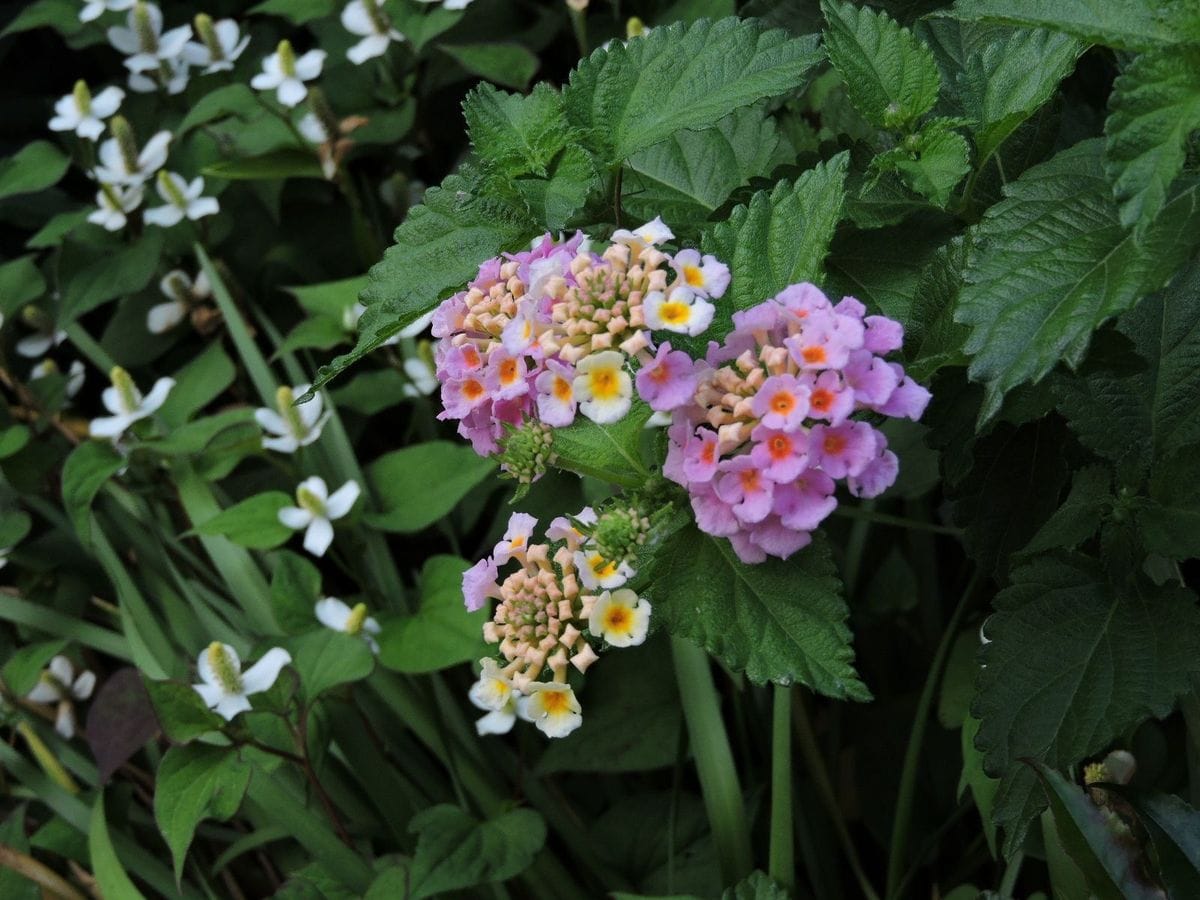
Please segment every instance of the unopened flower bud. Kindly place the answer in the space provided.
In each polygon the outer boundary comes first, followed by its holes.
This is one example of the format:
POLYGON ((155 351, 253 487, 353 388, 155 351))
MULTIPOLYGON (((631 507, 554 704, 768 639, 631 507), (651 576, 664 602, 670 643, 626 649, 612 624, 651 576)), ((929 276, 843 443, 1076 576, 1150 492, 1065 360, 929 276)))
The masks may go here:
POLYGON ((350 612, 345 624, 345 632, 351 635, 355 635, 360 632, 367 617, 367 606, 363 603, 358 603, 350 612))
POLYGON ((86 82, 81 79, 75 83, 73 91, 74 101, 79 112, 82 116, 86 116, 90 113, 91 107, 91 95, 86 82))
POLYGON ((157 54, 158 48, 158 41, 148 9, 147 3, 138 0, 133 9, 133 28, 137 36, 142 52, 157 54))
POLYGON ((277 52, 281 71, 287 78, 292 78, 296 77, 295 68, 296 57, 292 46, 287 39, 282 39, 277 46, 277 52))
POLYGON ((542 422, 528 421, 517 427, 509 427, 499 455, 503 471, 523 485, 527 486, 537 480, 556 459, 553 449, 553 430, 542 422))
POLYGON ((209 51, 211 59, 214 63, 226 59, 222 46, 215 31, 213 20, 207 13, 198 13, 194 18, 195 29, 201 40, 209 51))
POLYGON ((110 120, 109 127, 112 134, 116 141, 122 160, 127 172, 133 173, 139 171, 139 165, 137 141, 132 127, 124 116, 116 115, 110 120))
POLYGON ((239 668, 230 657, 221 643, 214 640, 209 646, 206 652, 206 660, 217 682, 228 694, 239 694, 243 693, 244 688, 239 668))

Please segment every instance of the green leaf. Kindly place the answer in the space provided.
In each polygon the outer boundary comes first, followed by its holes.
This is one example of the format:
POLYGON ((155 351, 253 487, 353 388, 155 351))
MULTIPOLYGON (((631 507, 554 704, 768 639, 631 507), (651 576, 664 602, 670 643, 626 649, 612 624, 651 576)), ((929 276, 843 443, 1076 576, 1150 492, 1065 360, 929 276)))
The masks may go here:
POLYGON ((1148 499, 1138 498, 1137 520, 1145 548, 1169 559, 1179 560, 1200 557, 1200 461, 1197 454, 1200 446, 1194 445, 1178 452, 1157 463, 1150 480, 1148 499))
POLYGON ((144 896, 131 881, 115 851, 110 837, 106 820, 104 791, 97 796, 91 815, 88 831, 88 846, 92 872, 99 890, 103 896, 115 900, 145 900, 144 896))
POLYGON ((155 820, 171 851, 177 883, 181 879, 185 858, 198 824, 205 819, 227 820, 235 814, 242 803, 251 775, 251 768, 241 761, 234 749, 195 744, 170 748, 162 759, 155 777, 154 810, 155 820))
POLYGON ((821 5, 827 21, 824 37, 824 48, 831 62, 844 79, 851 103, 865 118, 876 126, 897 130, 906 128, 930 110, 936 102, 940 86, 940 76, 932 53, 924 43, 884 13, 834 0, 823 0, 821 5))
POLYGON ((250 88, 242 83, 232 83, 212 90, 204 95, 191 106, 176 130, 179 136, 198 126, 231 116, 237 117, 244 120, 258 117, 263 114, 263 108, 250 88))
POLYGON ((529 866, 545 841, 545 825, 540 815, 530 809, 516 809, 482 822, 449 805, 438 805, 418 813, 411 819, 410 830, 418 834, 417 846, 411 863, 408 897, 413 900, 476 885, 503 881, 518 874, 529 866))
POLYGON ((3 520, 0 524, 0 549, 7 551, 24 539, 31 529, 31 519, 28 513, 21 511, 6 511, 3 520))
POLYGON ((132 294, 145 288, 157 272, 162 255, 164 239, 164 229, 148 229, 132 244, 121 249, 104 251, 89 263, 71 274, 65 283, 59 326, 63 327, 88 312, 111 300, 132 294))
POLYGON ((1053 386, 1061 410, 1081 442, 1095 453, 1114 462, 1129 460, 1141 471, 1149 470, 1155 462, 1200 441, 1200 420, 1194 400, 1200 391, 1200 303, 1200 260, 1180 272, 1161 296, 1149 297, 1119 319, 1117 329, 1132 341, 1137 354, 1147 364, 1142 372, 1116 373, 1101 370, 1077 377, 1057 379, 1053 386))
POLYGON ((618 41, 595 51, 573 71, 564 95, 568 120, 589 133, 589 146, 598 148, 608 163, 618 163, 682 130, 707 127, 737 109, 800 88, 807 74, 821 59, 814 37, 792 38, 780 30, 765 30, 752 21, 728 18, 665 26, 627 44, 618 41))
POLYGON ((314 316, 302 320, 289 332, 276 351, 277 356, 303 349, 313 349, 328 350, 340 344, 348 342, 348 334, 341 320, 323 316, 314 316))
POLYGON ((396 230, 395 243, 369 272, 370 281, 361 298, 368 308, 359 323, 359 339, 355 348, 319 370, 314 391, 432 308, 445 293, 460 288, 477 273, 480 264, 503 251, 517 249, 537 233, 538 228, 522 210, 475 195, 474 186, 461 175, 451 175, 438 187, 427 190, 424 203, 410 211, 406 220, 396 230))
POLYGON ((235 365, 218 342, 214 342, 174 375, 176 383, 158 413, 167 427, 173 429, 182 425, 193 415, 221 395, 233 382, 236 376, 235 365))
POLYGON ((419 54, 427 43, 456 25, 464 17, 464 10, 450 10, 443 7, 420 3, 402 2, 389 4, 389 11, 392 15, 395 27, 403 33, 415 52, 419 54))
POLYGON ((416 613, 405 618, 392 620, 384 625, 378 639, 380 646, 380 661, 391 669, 411 674, 439 671, 465 662, 477 660, 489 652, 482 640, 482 628, 490 616, 485 609, 467 613, 463 608, 462 575, 471 564, 456 556, 436 555, 427 559, 422 567, 420 608, 416 613))
POLYGON ((546 83, 541 81, 528 96, 507 93, 483 83, 468 95, 462 106, 472 143, 479 157, 509 176, 532 174, 545 177, 548 173, 548 167, 555 157, 567 144, 570 133, 564 114, 561 93, 546 83))
POLYGON ((328 316, 340 320, 343 314, 355 304, 361 291, 367 286, 368 280, 365 274, 349 278, 309 285, 286 287, 286 291, 294 296, 301 307, 311 314, 328 316))
POLYGON ((218 161, 204 166, 201 171, 204 176, 230 180, 263 180, 295 178, 312 178, 321 179, 325 177, 318 159, 314 153, 292 148, 284 148, 253 157, 218 161))
POLYGON ((755 178, 767 176, 788 157, 775 122, 760 104, 736 111, 720 120, 712 127, 691 131, 680 131, 666 140, 636 153, 628 161, 622 187, 622 204, 625 211, 637 219, 649 220, 659 215, 677 229, 690 221, 700 222, 725 203, 734 190, 755 178))
POLYGON ((77 228, 85 224, 91 211, 87 208, 58 213, 52 217, 26 241, 25 246, 31 249, 42 249, 57 246, 77 228))
POLYGON ((578 146, 570 146, 561 154, 548 178, 520 178, 513 183, 535 219, 544 224, 549 232, 564 230, 570 222, 575 221, 591 195, 599 188, 600 180, 593 160, 585 150, 578 146))
POLYGON ((1109 102, 1110 113, 1106 122, 1105 170, 1120 208, 1120 222, 1126 226, 1135 226, 1136 235, 1143 236, 1167 201, 1168 189, 1183 167, 1189 134, 1200 127, 1200 47, 1171 47, 1148 51, 1137 56, 1116 81, 1109 102))
POLYGON ((517 43, 489 42, 465 44, 438 44, 437 48, 453 59, 469 73, 504 86, 522 90, 526 89, 540 65, 538 57, 527 48, 517 43))
POLYGON ((954 311, 962 285, 962 274, 967 258, 965 241, 956 239, 937 251, 920 277, 913 295, 913 304, 900 319, 905 329, 906 371, 917 382, 925 382, 943 366, 965 365, 967 361, 961 349, 969 333, 966 328, 954 321, 954 311))
POLYGON ((1002 779, 996 800, 996 823, 1004 829, 1006 854, 1020 847, 1030 821, 1044 805, 1032 771, 1017 761, 1028 756, 1054 768, 1066 768, 1096 753, 1147 718, 1166 716, 1200 669, 1200 615, 1194 593, 1178 587, 1155 588, 1145 583, 1115 585, 1098 564, 1082 556, 1041 557, 1012 571, 1011 585, 995 597, 995 611, 983 628, 989 641, 983 649, 974 713, 982 720, 977 742, 985 755, 985 771, 1002 779))
POLYGON ((1073 70, 1076 60, 1086 47, 1083 43, 1065 34, 1039 29, 1015 29, 1004 37, 990 41, 967 56, 957 82, 964 115, 973 120, 972 129, 981 166, 1018 127, 1052 97, 1060 82, 1073 70))
POLYGON ((993 813, 996 793, 999 786, 999 781, 986 775, 983 766, 983 755, 976 746, 975 741, 980 722, 968 713, 962 722, 961 743, 963 758, 963 766, 958 786, 958 797, 961 799, 964 790, 969 789, 980 816, 988 846, 993 858, 997 858, 996 827, 993 818, 993 813))
POLYGON ((78 18, 78 4, 68 0, 36 0, 36 2, 25 4, 0 35, 0 37, 27 31, 42 27, 52 27, 61 34, 68 36, 76 34, 86 27, 78 18))
POLYGON ((972 355, 971 378, 987 385, 980 421, 985 423, 998 412, 1005 393, 1023 383, 1040 380, 1062 359, 1075 366, 1081 361, 1094 329, 1107 319, 1133 306, 1140 298, 1162 286, 1200 239, 1200 198, 1195 184, 1171 200, 1140 243, 1122 227, 1100 159, 1101 141, 1091 140, 1080 144, 1031 169, 1005 188, 1006 199, 989 209, 977 231, 955 320, 973 327, 966 351, 972 355))
POLYGON ((443 441, 429 441, 384 454, 366 467, 367 478, 382 508, 382 512, 368 513, 365 518, 372 526, 386 531, 406 533, 420 531, 447 515, 467 493, 483 481, 495 468, 495 461, 477 456, 469 446, 443 441))
POLYGON ((292 633, 310 630, 316 622, 314 608, 316 603, 322 597, 320 572, 310 560, 297 554, 284 550, 275 557, 276 565, 272 575, 270 590, 270 598, 275 620, 285 632, 292 633))
POLYGON ((74 526, 77 534, 85 546, 90 546, 91 528, 90 524, 92 503, 103 485, 127 463, 125 459, 109 442, 87 441, 77 446, 71 453, 64 464, 62 476, 62 491, 64 507, 74 526))
POLYGON ((969 148, 965 138, 953 130, 956 121, 938 118, 930 120, 900 145, 876 157, 872 164, 873 169, 880 172, 894 171, 899 173, 904 183, 939 207, 946 207, 953 190, 970 169, 969 148))
POLYGON ((15 697, 25 697, 38 683, 41 674, 53 657, 61 653, 67 645, 68 641, 63 639, 53 641, 33 643, 13 651, 3 666, 3 678, 7 688, 15 697))
POLYGON ((217 445, 226 447, 225 440, 239 442, 243 439, 248 439, 254 451, 260 450, 262 432, 253 417, 253 410, 246 408, 235 408, 183 424, 175 428, 165 437, 140 443, 137 449, 150 451, 165 456, 189 456, 199 454, 217 445))
POLYGON ((332 16, 337 11, 337 3, 333 0, 265 0, 247 10, 252 14, 273 14, 284 18, 296 25, 302 25, 316 19, 332 16))
POLYGON ((1115 4, 1101 0, 1022 0, 1018 4, 1008 0, 958 0, 949 15, 966 20, 981 20, 1006 24, 1041 27, 1070 34, 1088 42, 1126 50, 1146 50, 1161 44, 1200 40, 1200 14, 1189 0, 1129 0, 1115 4))
POLYGON ((702 247, 729 266, 733 277, 729 291, 716 304, 717 309, 709 329, 689 345, 696 352, 702 351, 710 337, 723 338, 732 329, 732 312, 757 305, 792 284, 806 281, 821 282, 825 258, 842 211, 848 156, 844 152, 802 174, 795 182, 780 182, 770 192, 761 191, 754 194, 748 205, 736 207, 725 222, 719 223, 703 235, 702 247))
POLYGON ((292 665, 299 675, 307 702, 312 703, 323 693, 340 685, 359 681, 371 674, 375 664, 374 657, 362 635, 351 635, 324 627, 320 628, 287 640, 287 644, 292 656, 292 665))
POLYGON ((1111 473, 1106 466, 1089 466, 1074 472, 1071 490, 1063 504, 1037 532, 1027 545, 1020 551, 1024 556, 1056 549, 1073 549, 1096 533, 1099 529, 1105 512, 1113 502, 1111 473))
POLYGON ((204 535, 223 535, 232 541, 245 547, 260 549, 274 548, 287 541, 294 532, 279 521, 278 513, 283 507, 294 505, 292 497, 280 491, 268 491, 251 497, 223 510, 195 527, 195 532, 204 535))
POLYGON ((332 392, 332 398, 337 409, 342 412, 349 410, 365 416, 372 416, 405 401, 404 388, 408 381, 394 369, 387 368, 363 372, 332 392))
POLYGON ((64 175, 69 165, 69 158, 50 142, 39 140, 27 145, 14 154, 0 161, 0 199, 43 190, 56 184, 64 175))
POLYGON ((1176 795, 1156 793, 1119 786, 1106 786, 1104 791, 1114 791, 1131 804, 1149 835, 1158 859, 1158 872, 1167 888, 1169 897, 1178 898, 1200 896, 1200 814, 1176 795))
MULTIPOLYGON (((29 442, 31 435, 30 429, 24 425, 17 424, 5 427, 0 433, 0 460, 11 457, 22 450, 29 442)), ((4 545, 4 541, 0 540, 0 545, 4 545)))
POLYGON ((46 282, 35 262, 37 256, 32 254, 19 257, 0 264, 0 314, 7 318, 15 314, 26 304, 42 296, 46 289, 46 282))
POLYGON ((1059 838, 1068 854, 1082 872, 1094 896, 1100 900, 1161 900, 1163 892, 1142 880, 1135 846, 1115 831, 1105 811, 1097 807, 1082 788, 1068 781, 1056 771, 1035 761, 1029 761, 1044 789, 1059 838))
POLYGON ((727 539, 708 536, 689 525, 668 538, 657 552, 647 574, 646 596, 653 604, 654 614, 672 633, 690 639, 756 683, 801 684, 830 697, 866 701, 872 696, 855 671, 851 634, 846 622, 848 615, 828 543, 818 531, 813 542, 786 561, 772 558, 756 566, 740 563, 727 539))
POLYGON ((589 677, 582 700, 585 710, 583 725, 565 738, 549 742, 536 767, 536 773, 543 776, 559 772, 631 772, 665 767, 674 764, 677 756, 682 713, 669 650, 661 637, 655 637, 642 646, 610 654, 604 667, 597 667, 589 677))
POLYGON ((629 412, 620 420, 610 425, 598 424, 581 415, 570 426, 553 430, 553 451, 556 456, 555 467, 629 487, 639 487, 645 482, 646 469, 641 459, 640 446, 646 423, 653 411, 638 398, 632 404, 629 412))
POLYGON ((172 743, 184 744, 204 735, 221 729, 225 724, 225 719, 207 708, 203 701, 192 687, 177 682, 152 680, 144 677, 143 681, 152 703, 160 726, 163 732, 172 743))

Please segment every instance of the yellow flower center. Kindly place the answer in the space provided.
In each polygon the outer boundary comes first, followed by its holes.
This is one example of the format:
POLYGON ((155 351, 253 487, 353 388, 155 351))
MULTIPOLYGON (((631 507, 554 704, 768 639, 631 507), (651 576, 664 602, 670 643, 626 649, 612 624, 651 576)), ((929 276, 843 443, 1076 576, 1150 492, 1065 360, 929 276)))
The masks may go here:
POLYGON ((686 265, 683 268, 684 281, 691 287, 701 287, 704 283, 704 277, 701 268, 696 266, 686 265))
POLYGON ((686 323, 690 317, 690 312, 691 308, 688 304, 677 301, 668 301, 661 306, 660 313, 660 317, 665 323, 674 325, 686 323))
POLYGON ((540 693, 541 704, 546 714, 552 716, 564 714, 569 711, 569 696, 567 691, 547 690, 540 693))
POLYGON ((602 400, 610 400, 616 398, 619 393, 619 383, 618 374, 615 368, 601 368, 590 373, 590 384, 593 396, 602 400))
POLYGON ((605 630, 611 632, 619 634, 626 634, 632 629, 633 621, 633 612, 628 606, 613 604, 605 611, 604 618, 605 630))

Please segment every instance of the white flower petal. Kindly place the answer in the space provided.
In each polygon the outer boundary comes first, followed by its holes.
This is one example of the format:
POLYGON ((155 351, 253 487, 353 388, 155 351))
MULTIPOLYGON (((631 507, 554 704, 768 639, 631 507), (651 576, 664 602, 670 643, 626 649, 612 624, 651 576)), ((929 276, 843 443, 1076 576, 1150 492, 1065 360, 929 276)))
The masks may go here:
POLYGON ((239 713, 251 710, 252 706, 244 694, 222 694, 214 706, 214 711, 228 721, 234 719, 239 713))
POLYGON ((69 686, 74 679, 74 667, 70 660, 66 657, 61 655, 56 655, 51 660, 48 666, 49 673, 63 685, 69 686))
POLYGON ((285 78, 279 84, 276 94, 278 101, 286 107, 294 107, 304 100, 308 93, 307 88, 302 81, 296 78, 285 78))
POLYGON ((316 79, 320 74, 327 55, 325 51, 320 49, 311 49, 295 60, 295 71, 298 78, 304 81, 310 81, 316 79))
POLYGON ((291 656, 286 650, 277 647, 270 650, 256 663, 247 670, 242 676, 244 694, 251 695, 268 690, 275 682, 282 668, 291 662, 291 656))
POLYGON ((71 692, 76 699, 81 700, 86 700, 91 696, 96 684, 96 676, 94 672, 88 670, 81 673, 72 686, 71 692))
POLYGON ((185 215, 184 211, 173 205, 165 205, 146 210, 144 220, 148 224, 166 228, 172 227, 182 221, 185 215))
POLYGON ((72 703, 65 701, 59 704, 56 715, 55 724, 55 730, 65 739, 69 740, 74 737, 76 730, 76 720, 72 703))
POLYGON ((172 329, 180 323, 187 314, 187 308, 184 303, 176 301, 154 305, 147 313, 147 330, 153 334, 162 334, 172 329))
POLYGON ((356 482, 350 481, 333 493, 326 502, 326 511, 329 519, 339 519, 348 514, 361 493, 361 488, 356 482))
POLYGON ((477 734, 481 736, 492 734, 500 735, 509 733, 516 722, 516 714, 511 705, 503 709, 490 712, 475 721, 477 734))
POLYGON ((348 605, 338 598, 329 597, 319 600, 314 606, 314 613, 319 622, 327 627, 336 631, 344 631, 348 619, 352 611, 348 605))
POLYGON ((334 534, 334 530, 330 520, 323 518, 315 518, 307 528, 303 544, 305 550, 316 557, 322 557, 332 542, 334 534))
POLYGON ((197 692, 207 707, 211 709, 219 703, 223 695, 223 692, 220 687, 212 684, 204 683, 192 685, 193 689, 197 692))
POLYGON ((143 400, 140 409, 141 413, 145 416, 151 415, 160 408, 175 385, 176 381, 168 376, 157 380, 150 391, 143 400))
POLYGON ((288 436, 289 434, 286 422, 280 414, 273 410, 266 408, 257 408, 254 413, 254 418, 261 428, 273 434, 278 435, 288 436))
POLYGON ((93 437, 109 439, 119 437, 134 421, 129 415, 117 415, 109 417, 101 417, 91 420, 89 427, 89 434, 93 437))
POLYGON ((297 507, 291 506, 287 506, 280 509, 278 513, 278 519, 284 526, 294 530, 299 530, 307 527, 313 520, 313 514, 307 510, 297 507))
POLYGON ((360 65, 372 58, 380 57, 386 54, 391 38, 387 35, 372 34, 362 38, 357 44, 347 50, 347 58, 356 65, 360 65))

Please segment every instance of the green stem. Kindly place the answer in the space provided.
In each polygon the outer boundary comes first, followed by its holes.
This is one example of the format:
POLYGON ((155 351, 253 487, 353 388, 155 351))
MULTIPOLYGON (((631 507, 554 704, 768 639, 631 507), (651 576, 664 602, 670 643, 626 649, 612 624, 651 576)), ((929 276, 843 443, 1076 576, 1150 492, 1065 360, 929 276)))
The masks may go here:
POLYGON ((774 685, 773 693, 771 812, 768 872, 771 878, 789 888, 793 887, 795 881, 792 770, 791 723, 791 692, 788 686, 774 685))
POLYGON ((948 535, 957 537, 963 535, 963 530, 952 526, 946 526, 864 509, 842 504, 835 509, 834 514, 846 518, 860 520, 907 529, 948 535))
POLYGON ((1009 861, 1005 869, 998 892, 1000 898, 1011 898, 1024 861, 1024 855, 1023 851, 1018 851, 1009 861))
POLYGON ((976 570, 964 590, 938 645, 920 696, 903 764, 890 844, 885 895, 888 900, 895 900, 899 895, 915 795, 917 772, 924 737, 934 699, 945 662, 963 616, 979 582, 979 574, 976 570))
POLYGON ((569 8, 569 14, 577 44, 581 58, 589 55, 590 51, 586 28, 585 16, 584 12, 573 8, 569 8))
POLYGON ((751 873, 753 862, 744 803, 728 737, 721 717, 720 702, 706 653, 694 644, 679 638, 672 638, 673 657, 683 710, 723 879, 727 885, 736 883, 751 873))

